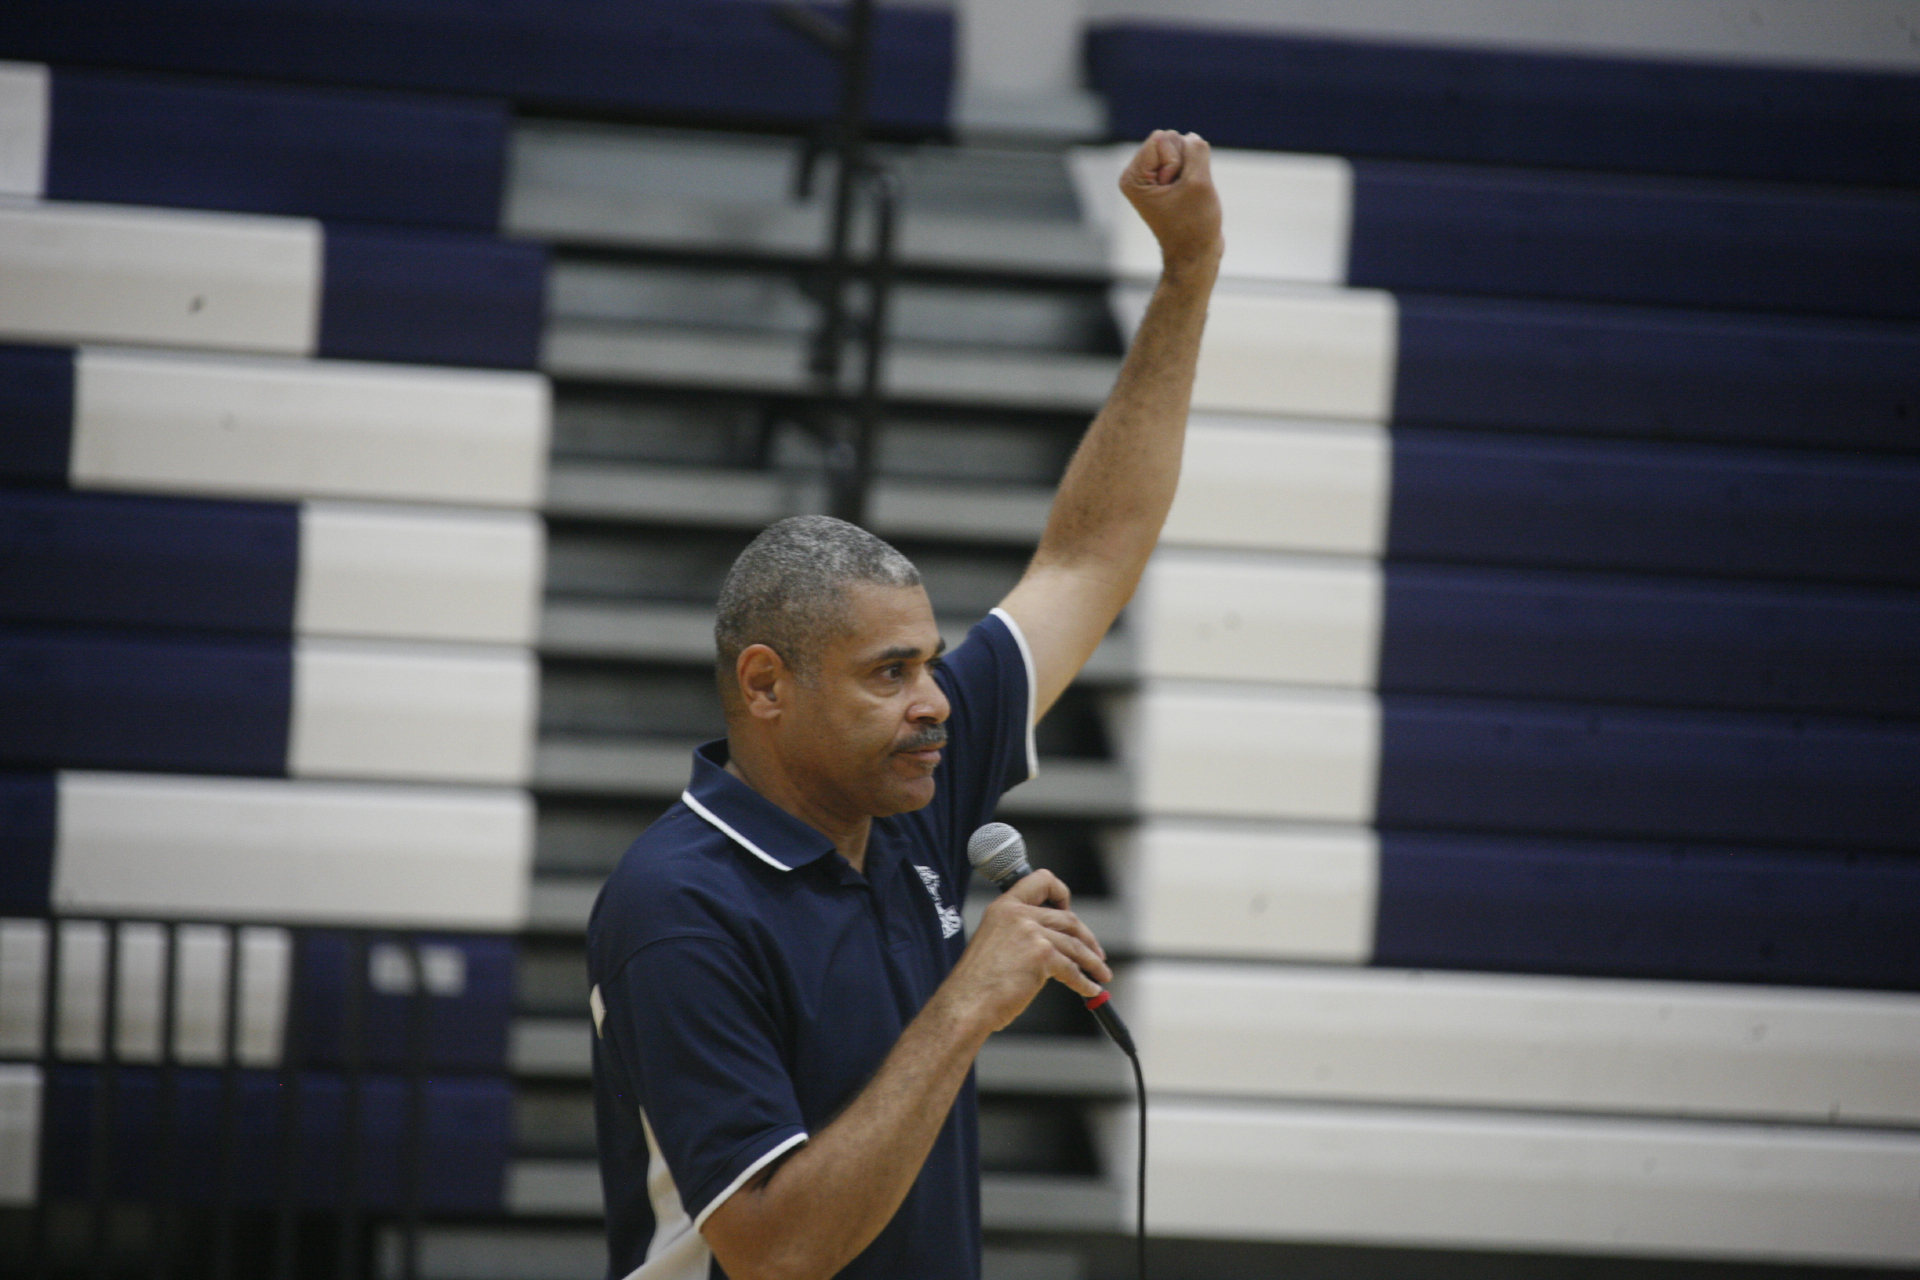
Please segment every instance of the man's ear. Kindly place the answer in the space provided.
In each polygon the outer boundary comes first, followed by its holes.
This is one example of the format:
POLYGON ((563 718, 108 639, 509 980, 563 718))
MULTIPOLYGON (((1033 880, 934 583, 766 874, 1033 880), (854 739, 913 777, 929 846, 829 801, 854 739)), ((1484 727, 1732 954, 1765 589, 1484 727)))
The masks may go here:
POLYGON ((743 706, 747 713, 756 718, 771 720, 780 716, 787 682, 788 670, 784 661, 776 651, 764 644, 754 644, 743 649, 736 662, 736 678, 743 706))

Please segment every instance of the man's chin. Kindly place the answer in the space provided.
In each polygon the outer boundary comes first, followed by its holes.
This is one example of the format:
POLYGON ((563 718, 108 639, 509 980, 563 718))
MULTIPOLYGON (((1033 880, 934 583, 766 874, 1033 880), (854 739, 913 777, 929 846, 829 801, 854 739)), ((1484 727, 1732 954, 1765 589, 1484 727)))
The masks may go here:
POLYGON ((923 778, 898 780, 879 798, 884 807, 877 810, 873 816, 880 817, 915 811, 927 806, 934 799, 936 784, 932 775, 923 778))

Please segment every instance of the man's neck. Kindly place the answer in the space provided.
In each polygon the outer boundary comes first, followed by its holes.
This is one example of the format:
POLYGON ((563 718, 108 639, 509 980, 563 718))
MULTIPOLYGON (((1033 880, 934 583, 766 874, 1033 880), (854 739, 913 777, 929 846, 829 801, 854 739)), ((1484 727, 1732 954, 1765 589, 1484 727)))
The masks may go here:
POLYGON ((831 841, 841 856, 858 872, 863 874, 872 818, 863 816, 851 821, 841 820, 809 803, 810 797, 806 789, 795 784, 785 772, 760 761, 744 763, 730 740, 726 770, 768 801, 817 830, 831 841))

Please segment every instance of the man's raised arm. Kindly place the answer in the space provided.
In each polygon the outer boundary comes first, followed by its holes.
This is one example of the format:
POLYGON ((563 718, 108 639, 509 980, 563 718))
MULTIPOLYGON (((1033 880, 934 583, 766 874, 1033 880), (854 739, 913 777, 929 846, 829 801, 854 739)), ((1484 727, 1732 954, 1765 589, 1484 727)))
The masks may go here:
POLYGON ((1163 272, 1109 397, 1066 469, 1037 552, 1020 582, 1001 604, 1027 636, 1035 666, 1035 715, 1044 714, 1083 666, 1136 587, 1174 497, 1195 370, 1207 306, 1223 252, 1220 206, 1210 175, 1208 144, 1196 135, 1158 131, 1149 137, 1121 175, 1121 190, 1155 235, 1162 250, 1163 272))

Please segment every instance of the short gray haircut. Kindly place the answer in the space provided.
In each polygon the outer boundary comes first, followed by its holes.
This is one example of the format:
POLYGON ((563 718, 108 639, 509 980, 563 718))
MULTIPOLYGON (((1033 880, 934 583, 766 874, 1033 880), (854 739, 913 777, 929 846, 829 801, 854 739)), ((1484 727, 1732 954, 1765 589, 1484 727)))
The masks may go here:
POLYGON ((857 583, 900 588, 921 585, 921 575, 909 559, 885 541, 851 523, 821 514, 785 518, 764 529, 736 558, 720 591, 715 629, 718 681, 724 706, 731 709, 739 700, 735 671, 740 653, 754 644, 768 645, 804 680, 812 677, 821 647, 845 633, 848 626, 847 587, 857 583))

